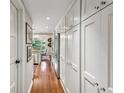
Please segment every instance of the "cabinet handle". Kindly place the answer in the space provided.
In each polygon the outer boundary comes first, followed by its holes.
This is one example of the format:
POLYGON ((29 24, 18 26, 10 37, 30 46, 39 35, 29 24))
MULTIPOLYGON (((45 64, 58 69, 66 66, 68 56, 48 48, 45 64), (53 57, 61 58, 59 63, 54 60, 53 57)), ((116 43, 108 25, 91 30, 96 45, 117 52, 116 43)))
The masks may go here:
POLYGON ((106 3, 106 1, 102 1, 101 4, 101 5, 105 5, 106 3))
POLYGON ((76 69, 72 67, 72 69, 76 72, 78 71, 76 69))
POLYGON ((105 92, 105 88, 100 88, 100 92, 101 91, 105 92))
POLYGON ((98 83, 94 83, 95 86, 99 86, 99 84, 98 83))
POLYGON ((99 8, 99 6, 97 6, 97 11, 99 8))
POLYGON ((98 10, 100 7, 98 6, 93 7, 98 10))

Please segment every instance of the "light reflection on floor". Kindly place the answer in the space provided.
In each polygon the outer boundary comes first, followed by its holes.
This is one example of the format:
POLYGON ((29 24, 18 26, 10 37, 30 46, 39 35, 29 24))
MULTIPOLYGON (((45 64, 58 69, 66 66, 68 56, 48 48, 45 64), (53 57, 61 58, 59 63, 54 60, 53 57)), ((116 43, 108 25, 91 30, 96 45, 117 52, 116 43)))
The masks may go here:
POLYGON ((41 71, 45 71, 45 70, 47 66, 46 62, 41 62, 41 71))

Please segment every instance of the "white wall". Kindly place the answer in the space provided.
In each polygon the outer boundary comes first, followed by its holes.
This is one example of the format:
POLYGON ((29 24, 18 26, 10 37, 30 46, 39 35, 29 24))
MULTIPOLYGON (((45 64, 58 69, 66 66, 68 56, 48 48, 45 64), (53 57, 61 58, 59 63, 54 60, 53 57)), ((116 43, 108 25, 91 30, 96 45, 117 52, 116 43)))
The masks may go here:
MULTIPOLYGON (((25 44, 25 53, 26 51, 25 55, 26 53, 25 58, 26 56, 25 65, 25 93, 27 93, 28 90, 31 83, 31 81, 33 77, 33 59, 31 59, 28 63, 27 60, 27 46, 31 46, 31 44, 25 44)), ((30 16, 27 12, 26 10, 25 12, 25 22, 27 22, 32 28, 32 20, 30 16)), ((25 31, 26 31, 26 30, 25 29, 25 31)), ((24 36, 25 36, 25 35, 24 34, 24 36)))

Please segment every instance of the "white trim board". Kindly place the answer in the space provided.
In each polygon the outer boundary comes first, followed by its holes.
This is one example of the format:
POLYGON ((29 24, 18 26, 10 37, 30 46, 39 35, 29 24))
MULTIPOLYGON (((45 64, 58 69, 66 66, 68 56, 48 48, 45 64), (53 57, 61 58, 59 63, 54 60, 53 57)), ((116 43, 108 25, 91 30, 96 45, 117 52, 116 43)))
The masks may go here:
POLYGON ((65 85, 60 77, 60 82, 62 86, 63 90, 64 88, 64 93, 68 93, 66 89, 65 85))
POLYGON ((29 87, 27 93, 31 93, 31 89, 33 84, 33 80, 32 79, 29 87))

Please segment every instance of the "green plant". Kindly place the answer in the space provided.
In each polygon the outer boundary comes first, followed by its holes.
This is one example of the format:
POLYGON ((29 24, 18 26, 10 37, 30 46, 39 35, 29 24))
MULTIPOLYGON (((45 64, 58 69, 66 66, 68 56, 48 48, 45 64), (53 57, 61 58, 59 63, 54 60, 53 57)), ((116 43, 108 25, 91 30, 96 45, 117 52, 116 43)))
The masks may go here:
POLYGON ((42 46, 42 41, 38 39, 33 39, 32 47, 36 49, 39 49, 40 50, 42 46))

